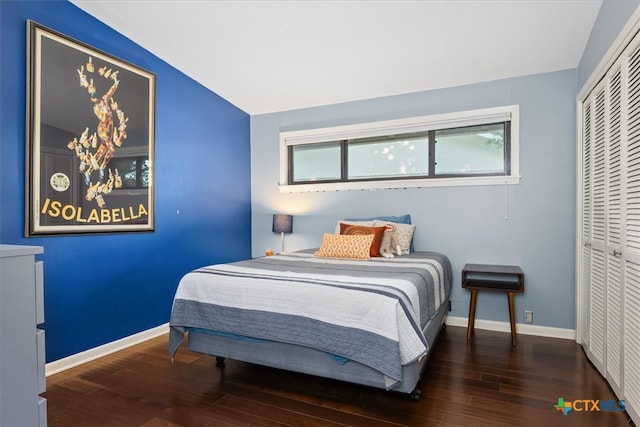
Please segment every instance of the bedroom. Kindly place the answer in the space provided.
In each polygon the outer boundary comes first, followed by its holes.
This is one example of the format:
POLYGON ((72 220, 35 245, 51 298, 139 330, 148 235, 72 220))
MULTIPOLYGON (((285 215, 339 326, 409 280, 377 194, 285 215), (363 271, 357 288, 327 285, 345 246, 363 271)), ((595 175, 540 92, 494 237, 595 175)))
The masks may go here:
MULTIPOLYGON (((575 278, 576 94, 636 8, 637 2, 604 2, 582 60, 576 68, 428 91, 262 115, 249 115, 68 2, 2 2, 2 107, 0 151, 0 239, 1 243, 44 245, 47 358, 48 364, 165 325, 177 281, 185 272, 202 265, 258 256, 279 242, 270 230, 271 215, 280 211, 294 214, 294 232, 286 238, 288 249, 300 249, 319 243, 320 231, 330 229, 338 218, 371 214, 412 214, 420 247, 447 253, 453 261, 454 283, 459 283, 461 266, 470 261, 520 264, 527 271, 528 292, 516 299, 517 323, 522 323, 523 309, 535 311, 535 326, 568 339, 576 327, 575 278), (24 238, 24 136, 26 36, 25 22, 30 18, 155 72, 158 76, 157 96, 156 161, 159 166, 156 183, 156 231, 152 233, 92 236, 24 238), (324 126, 508 105, 521 105, 521 184, 507 186, 426 188, 394 191, 280 194, 274 181, 278 175, 278 132, 308 125, 324 126), (88 249, 102 255, 99 263, 78 280, 79 265, 96 261, 87 256, 88 249), (182 144, 185 128, 190 132, 188 151, 182 144), (204 168, 197 166, 202 159, 210 160, 204 168)), ((478 305, 478 326, 506 330, 508 319, 502 295, 487 295, 478 305)), ((464 327, 468 308, 468 294, 454 284, 451 319, 464 327)))

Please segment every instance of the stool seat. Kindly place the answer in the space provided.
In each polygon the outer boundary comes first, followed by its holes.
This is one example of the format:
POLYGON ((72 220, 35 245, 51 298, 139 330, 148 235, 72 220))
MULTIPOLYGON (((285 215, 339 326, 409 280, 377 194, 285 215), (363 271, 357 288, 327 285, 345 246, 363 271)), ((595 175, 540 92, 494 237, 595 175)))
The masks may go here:
POLYGON ((518 266, 480 264, 466 264, 462 271, 462 287, 471 290, 471 294, 468 325, 467 332, 467 340, 470 340, 474 329, 477 294, 478 290, 499 291, 507 293, 510 321, 512 342, 512 346, 516 347, 516 336, 514 302, 513 299, 515 293, 520 293, 524 291, 524 271, 518 266))

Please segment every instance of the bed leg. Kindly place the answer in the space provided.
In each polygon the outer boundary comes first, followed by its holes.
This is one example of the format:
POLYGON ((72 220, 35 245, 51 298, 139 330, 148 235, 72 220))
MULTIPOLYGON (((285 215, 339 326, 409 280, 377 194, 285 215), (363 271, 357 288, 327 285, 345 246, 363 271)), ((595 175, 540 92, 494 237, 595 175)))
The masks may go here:
POLYGON ((222 367, 224 366, 225 358, 223 357, 217 357, 216 355, 216 366, 222 367))
POLYGON ((418 401, 420 398, 421 394, 421 390, 417 388, 410 392, 409 394, 409 398, 414 401, 418 401))

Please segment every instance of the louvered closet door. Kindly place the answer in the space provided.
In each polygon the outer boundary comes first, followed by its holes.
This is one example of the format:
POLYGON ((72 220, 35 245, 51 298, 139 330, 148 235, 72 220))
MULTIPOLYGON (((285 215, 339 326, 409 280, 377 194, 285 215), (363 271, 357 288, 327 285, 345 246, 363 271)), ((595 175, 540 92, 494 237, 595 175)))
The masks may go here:
POLYGON ((579 180, 581 194, 579 235, 582 243, 578 257, 578 282, 581 298, 581 333, 578 337, 589 358, 610 384, 619 399, 624 400, 628 413, 637 425, 640 421, 640 35, 636 35, 581 103, 581 160, 579 180))
POLYGON ((640 59, 639 38, 637 35, 627 51, 631 52, 623 57, 628 82, 626 135, 626 159, 626 165, 623 170, 624 180, 623 190, 626 194, 626 209, 623 229, 624 245, 623 258, 625 261, 623 297, 623 352, 622 381, 623 395, 629 411, 637 424, 640 413, 640 59))
POLYGON ((607 77, 606 84, 606 148, 607 166, 606 195, 606 236, 607 244, 606 263, 606 304, 605 357, 606 377, 614 390, 621 391, 622 341, 622 281, 623 277, 622 264, 622 249, 621 245, 622 233, 622 169, 621 162, 622 138, 621 134, 622 114, 621 68, 613 68, 607 77))
MULTIPOLYGON (((580 276, 582 280, 581 305, 583 311, 589 314, 590 306, 591 276, 591 244, 592 238, 591 234, 592 224, 592 190, 591 186, 592 164, 592 113, 591 102, 583 102, 582 127, 583 138, 582 153, 582 177, 581 218, 582 226, 581 230, 582 238, 580 276)), ((590 339, 589 316, 585 315, 586 321, 582 325, 582 343, 587 349, 590 345, 590 339)))
POLYGON ((591 270, 589 300, 589 344, 586 349, 593 363, 601 373, 605 374, 605 331, 606 277, 607 252, 606 235, 606 162, 605 127, 605 88, 602 84, 595 92, 590 101, 593 114, 593 118, 590 130, 593 143, 592 152, 592 206, 591 229, 591 270))

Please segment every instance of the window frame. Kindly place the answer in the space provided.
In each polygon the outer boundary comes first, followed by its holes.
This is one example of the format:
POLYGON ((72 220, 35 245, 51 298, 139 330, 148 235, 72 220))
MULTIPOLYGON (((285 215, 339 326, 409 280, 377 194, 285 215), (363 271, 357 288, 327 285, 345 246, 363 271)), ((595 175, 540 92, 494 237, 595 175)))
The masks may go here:
MULTIPOLYGON (((519 105, 506 106, 400 119, 331 127, 280 132, 280 167, 279 186, 280 192, 287 193, 318 191, 363 190, 451 186, 519 184, 519 105), (432 133, 438 130, 470 126, 491 124, 499 122, 508 122, 505 131, 505 139, 509 139, 505 155, 505 165, 509 174, 432 175, 421 177, 387 177, 382 179, 326 180, 310 183, 293 183, 288 180, 293 174, 292 151, 288 147, 306 144, 345 142, 349 140, 395 134, 403 134, 423 132, 432 133)), ((429 163, 434 161, 435 152, 430 142, 429 163)), ((343 157, 342 164, 344 179, 346 163, 343 157)))

